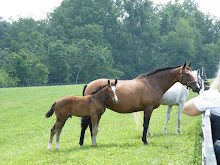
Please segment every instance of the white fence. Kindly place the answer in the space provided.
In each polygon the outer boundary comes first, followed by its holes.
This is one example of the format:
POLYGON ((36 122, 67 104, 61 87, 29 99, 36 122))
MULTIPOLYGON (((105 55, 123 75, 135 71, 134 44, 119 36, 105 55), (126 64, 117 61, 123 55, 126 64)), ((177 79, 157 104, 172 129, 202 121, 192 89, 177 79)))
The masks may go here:
POLYGON ((210 115, 210 110, 206 110, 206 111, 202 118, 202 125, 203 137, 202 154, 202 164, 205 165, 217 165, 217 163, 214 150, 212 136, 211 128, 210 115))

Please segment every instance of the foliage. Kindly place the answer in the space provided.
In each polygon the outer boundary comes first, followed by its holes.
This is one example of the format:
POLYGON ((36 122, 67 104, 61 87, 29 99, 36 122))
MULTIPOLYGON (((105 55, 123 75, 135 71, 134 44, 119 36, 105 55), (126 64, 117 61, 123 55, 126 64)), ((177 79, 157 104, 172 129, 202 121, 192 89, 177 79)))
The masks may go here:
MULTIPOLYGON (((85 138, 85 144, 81 148, 78 143, 80 135, 80 118, 74 117, 68 119, 64 127, 60 137, 60 151, 55 150, 55 137, 54 139, 51 152, 47 152, 47 146, 49 141, 50 131, 55 122, 55 114, 50 118, 46 119, 45 115, 55 101, 66 95, 71 95, 82 96, 83 85, 67 85, 65 86, 29 87, 23 88, 0 88, 0 126, 1 124, 0 139, 1 152, 0 157, 0 164, 83 164, 201 164, 201 151, 202 147, 201 143, 202 139, 200 135, 201 131, 201 116, 195 117, 190 117, 183 114, 181 122, 181 129, 183 134, 179 135, 176 130, 177 105, 173 107, 166 135, 162 134, 166 116, 166 106, 161 106, 153 112, 150 124, 151 131, 154 136, 148 138, 149 145, 145 146, 141 140, 142 135, 142 131, 137 129, 134 120, 133 114, 119 114, 107 109, 100 120, 99 131, 97 138, 97 142, 98 146, 95 148, 91 147, 91 137, 89 131, 86 131, 85 138)), ((190 91, 190 98, 198 95, 190 91)))
POLYGON ((220 23, 219 18, 201 12, 197 3, 193 0, 186 0, 182 3, 178 0, 173 3, 169 2, 164 5, 159 5, 155 6, 152 1, 148 0, 139 1, 135 0, 63 0, 60 6, 56 8, 53 12, 49 13, 47 20, 36 21, 31 18, 21 18, 17 21, 9 23, 0 17, 0 69, 4 71, 12 79, 17 77, 20 81, 15 81, 20 85, 24 85, 54 83, 88 82, 101 77, 109 78, 130 79, 134 78, 140 74, 161 67, 173 65, 181 65, 185 62, 192 62, 192 69, 200 69, 205 66, 207 77, 213 77, 220 60, 220 23))
POLYGON ((10 77, 4 70, 0 69, 0 86, 16 86, 18 82, 19 81, 17 77, 13 78, 10 77))

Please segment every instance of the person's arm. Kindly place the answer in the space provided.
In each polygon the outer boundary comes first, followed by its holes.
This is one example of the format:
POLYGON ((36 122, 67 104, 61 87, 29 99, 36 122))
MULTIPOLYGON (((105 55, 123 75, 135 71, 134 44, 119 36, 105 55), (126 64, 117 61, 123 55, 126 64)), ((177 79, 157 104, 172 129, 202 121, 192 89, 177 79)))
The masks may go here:
POLYGON ((183 112, 187 115, 192 116, 196 116, 201 114, 204 112, 199 111, 195 105, 193 100, 194 99, 190 100, 189 101, 185 103, 183 110, 183 112))

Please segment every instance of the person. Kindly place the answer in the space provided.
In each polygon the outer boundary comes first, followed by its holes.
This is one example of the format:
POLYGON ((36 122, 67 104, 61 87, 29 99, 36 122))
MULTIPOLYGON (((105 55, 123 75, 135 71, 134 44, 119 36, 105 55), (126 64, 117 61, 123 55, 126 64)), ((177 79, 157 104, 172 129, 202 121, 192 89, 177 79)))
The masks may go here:
POLYGON ((210 117, 212 133, 212 137, 214 146, 215 153, 216 155, 217 163, 220 164, 220 64, 219 62, 219 67, 216 78, 213 81, 211 85, 209 90, 205 91, 198 96, 186 102, 183 109, 183 113, 190 116, 196 116, 201 114, 205 112, 205 110, 209 109, 210 111, 210 117))

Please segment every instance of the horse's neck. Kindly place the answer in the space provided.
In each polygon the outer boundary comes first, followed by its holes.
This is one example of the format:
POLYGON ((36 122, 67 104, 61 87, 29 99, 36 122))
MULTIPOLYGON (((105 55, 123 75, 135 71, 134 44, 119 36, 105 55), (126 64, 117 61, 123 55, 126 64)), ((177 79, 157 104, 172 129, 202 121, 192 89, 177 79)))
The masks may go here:
POLYGON ((107 101, 110 97, 108 91, 108 87, 106 87, 104 88, 95 94, 95 99, 96 97, 98 101, 102 104, 106 103, 107 101))
POLYGON ((159 72, 161 73, 157 73, 153 76, 152 74, 151 79, 153 79, 153 82, 151 83, 153 87, 159 88, 161 91, 162 96, 174 83, 178 82, 178 78, 177 78, 178 76, 176 75, 180 74, 180 73, 179 69, 172 69, 174 70, 159 72))

